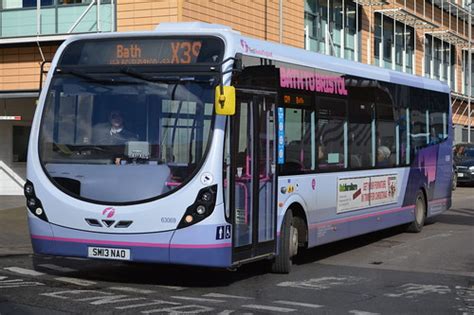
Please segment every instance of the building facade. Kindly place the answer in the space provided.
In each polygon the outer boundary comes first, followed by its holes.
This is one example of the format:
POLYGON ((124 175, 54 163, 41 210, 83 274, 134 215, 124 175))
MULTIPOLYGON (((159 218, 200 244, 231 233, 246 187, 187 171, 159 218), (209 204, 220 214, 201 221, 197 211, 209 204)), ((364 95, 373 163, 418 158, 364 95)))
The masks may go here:
POLYGON ((27 143, 40 86, 40 68, 43 63, 51 60, 58 47, 67 37, 78 33, 117 32, 151 30, 161 22, 197 21, 225 24, 246 35, 386 68, 444 81, 450 85, 452 90, 452 106, 456 142, 474 140, 474 128, 469 136, 470 126, 474 127, 473 109, 470 104, 473 93, 472 70, 472 30, 471 1, 457 0, 231 0, 0 0, 0 195, 22 194, 22 188, 25 178, 27 143))

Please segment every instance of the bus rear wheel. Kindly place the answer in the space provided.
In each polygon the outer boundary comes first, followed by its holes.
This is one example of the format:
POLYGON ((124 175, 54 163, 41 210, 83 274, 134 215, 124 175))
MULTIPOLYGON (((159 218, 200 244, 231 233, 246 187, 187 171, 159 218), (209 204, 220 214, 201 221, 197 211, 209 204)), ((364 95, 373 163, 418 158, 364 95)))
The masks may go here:
POLYGON ((415 200, 414 219, 414 221, 408 226, 407 230, 408 232, 417 233, 421 232, 423 228, 425 222, 426 216, 426 204, 425 197, 422 191, 420 189, 417 193, 415 200))
POLYGON ((289 209, 286 214, 283 221, 281 229, 279 244, 279 248, 278 254, 275 258, 272 264, 271 270, 275 273, 284 273, 286 274, 290 272, 292 263, 292 257, 296 255, 298 251, 298 230, 295 226, 293 216, 291 209, 289 209))

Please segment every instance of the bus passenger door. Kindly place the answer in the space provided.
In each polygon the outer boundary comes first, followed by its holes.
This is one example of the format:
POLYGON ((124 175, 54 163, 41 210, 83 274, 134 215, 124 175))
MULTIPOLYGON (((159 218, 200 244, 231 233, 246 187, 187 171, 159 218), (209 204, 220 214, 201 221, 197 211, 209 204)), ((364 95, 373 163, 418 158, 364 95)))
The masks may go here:
POLYGON ((230 197, 231 215, 233 227, 233 263, 242 262, 255 259, 274 254, 276 250, 276 183, 275 168, 276 158, 275 137, 276 133, 275 108, 276 94, 272 93, 263 94, 259 91, 251 91, 237 90, 237 113, 231 119, 231 146, 230 197))

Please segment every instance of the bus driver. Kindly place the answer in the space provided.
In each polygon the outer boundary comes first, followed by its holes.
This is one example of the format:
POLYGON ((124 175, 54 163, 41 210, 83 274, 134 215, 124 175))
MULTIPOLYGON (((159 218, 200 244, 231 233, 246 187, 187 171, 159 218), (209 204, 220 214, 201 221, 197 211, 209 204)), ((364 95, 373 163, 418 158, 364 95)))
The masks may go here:
POLYGON ((106 145, 124 145, 128 141, 134 141, 138 140, 138 136, 125 128, 124 121, 123 117, 120 111, 111 111, 109 115, 109 124, 101 124, 95 127, 95 131, 94 138, 97 144, 106 145))

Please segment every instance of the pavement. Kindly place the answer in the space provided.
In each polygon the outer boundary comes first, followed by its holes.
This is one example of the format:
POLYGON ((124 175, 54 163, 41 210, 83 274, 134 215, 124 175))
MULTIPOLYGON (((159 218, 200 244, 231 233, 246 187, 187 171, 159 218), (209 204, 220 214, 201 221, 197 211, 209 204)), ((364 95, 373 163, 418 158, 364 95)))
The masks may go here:
POLYGON ((0 211, 25 206, 26 201, 24 196, 10 196, 0 195, 0 211))
POLYGON ((20 255, 33 253, 27 225, 27 219, 25 202, 25 197, 21 196, 0 196, 0 256, 20 255), (13 229, 7 227, 17 227, 13 229))

